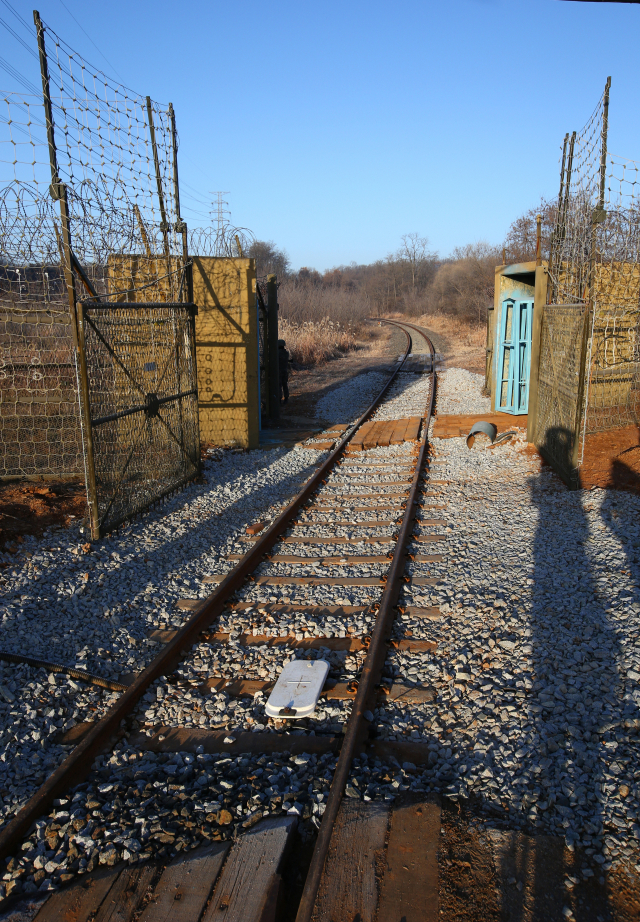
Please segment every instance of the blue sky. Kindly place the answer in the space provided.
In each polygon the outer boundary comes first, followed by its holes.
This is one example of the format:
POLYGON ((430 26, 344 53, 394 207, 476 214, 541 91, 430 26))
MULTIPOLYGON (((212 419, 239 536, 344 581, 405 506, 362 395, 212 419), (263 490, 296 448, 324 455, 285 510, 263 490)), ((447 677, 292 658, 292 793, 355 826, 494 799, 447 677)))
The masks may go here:
MULTIPOLYGON (((242 3, 135 1, 39 0, 41 17, 83 56, 141 93, 174 104, 180 138, 180 169, 184 216, 192 226, 208 224, 208 202, 215 190, 226 190, 234 222, 287 249, 295 268, 306 265, 322 270, 343 263, 372 261, 398 248, 401 234, 418 230, 442 256, 456 246, 480 240, 500 243, 512 219, 545 196, 557 196, 560 146, 565 132, 582 127, 595 106, 607 76, 612 75, 609 148, 616 153, 640 159, 639 83, 637 73, 640 7, 632 4, 563 2, 559 0, 393 0, 320 0, 246 0, 242 3), (68 11, 72 13, 110 63, 104 60, 68 11)), ((37 64, 1 26, 2 56, 28 78, 39 83, 37 64)), ((29 35, 2 3, 0 16, 29 41, 29 35)), ((31 23, 33 5, 11 0, 12 6, 31 23)), ((4 71, 0 71, 0 89, 20 89, 4 71)))

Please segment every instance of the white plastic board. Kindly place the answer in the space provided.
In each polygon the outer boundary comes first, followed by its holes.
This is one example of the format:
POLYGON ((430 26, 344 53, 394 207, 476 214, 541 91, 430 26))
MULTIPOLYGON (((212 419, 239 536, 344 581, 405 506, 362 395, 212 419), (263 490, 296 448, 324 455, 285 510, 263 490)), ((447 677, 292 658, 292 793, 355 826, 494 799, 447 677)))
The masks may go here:
POLYGON ((315 709, 329 670, 329 664, 323 660, 295 660, 285 665, 267 702, 265 709, 268 716, 292 719, 297 719, 309 716, 315 709))

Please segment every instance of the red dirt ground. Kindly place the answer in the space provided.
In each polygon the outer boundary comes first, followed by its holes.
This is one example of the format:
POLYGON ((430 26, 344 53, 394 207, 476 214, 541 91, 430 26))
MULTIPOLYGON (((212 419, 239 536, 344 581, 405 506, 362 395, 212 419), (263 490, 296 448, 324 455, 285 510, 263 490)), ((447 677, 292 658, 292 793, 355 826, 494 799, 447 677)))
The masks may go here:
POLYGON ((73 518, 82 518, 86 513, 86 495, 83 483, 69 483, 17 482, 0 485, 0 547, 11 552, 16 550, 24 535, 31 534, 39 535, 53 525, 68 526, 73 518))
POLYGON ((611 430, 587 436, 584 453, 584 461, 580 471, 581 486, 588 489, 593 486, 615 488, 640 493, 640 426, 632 425, 621 429, 611 430))

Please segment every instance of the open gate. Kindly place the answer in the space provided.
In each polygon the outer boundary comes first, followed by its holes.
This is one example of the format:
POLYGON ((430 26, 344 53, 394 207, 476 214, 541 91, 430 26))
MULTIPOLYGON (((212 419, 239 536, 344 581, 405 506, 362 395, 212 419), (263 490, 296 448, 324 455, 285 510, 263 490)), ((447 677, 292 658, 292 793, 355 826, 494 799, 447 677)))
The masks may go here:
POLYGON ((197 308, 191 303, 135 303, 86 301, 78 303, 78 329, 85 454, 92 538, 97 538, 184 484, 199 472, 200 458, 194 320, 197 308))

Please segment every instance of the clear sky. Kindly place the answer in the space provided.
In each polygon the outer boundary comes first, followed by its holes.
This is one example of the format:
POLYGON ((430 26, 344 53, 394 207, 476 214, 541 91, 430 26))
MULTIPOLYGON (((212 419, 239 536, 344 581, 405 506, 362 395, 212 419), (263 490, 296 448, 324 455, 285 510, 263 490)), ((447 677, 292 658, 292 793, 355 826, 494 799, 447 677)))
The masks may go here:
MULTIPOLYGON (((560 148, 565 132, 582 127, 597 103, 608 75, 612 77, 609 149, 640 161, 640 81, 638 77, 640 6, 632 4, 564 2, 557 0, 284 0, 229 2, 158 0, 39 0, 41 18, 87 59, 141 93, 174 104, 180 138, 180 171, 184 216, 191 226, 206 225, 213 191, 226 190, 233 222, 286 249, 295 268, 306 265, 322 270, 343 263, 372 261, 398 248, 401 233, 419 231, 443 257, 455 246, 479 240, 500 243, 513 217, 558 192, 560 148)), ((38 65, 1 26, 1 55, 30 80, 39 84, 38 65)), ((1 0, 0 16, 29 42, 29 35, 1 0)), ((31 23, 33 4, 9 0, 15 9, 31 23)), ((0 71, 0 89, 21 90, 5 71, 0 71)))

